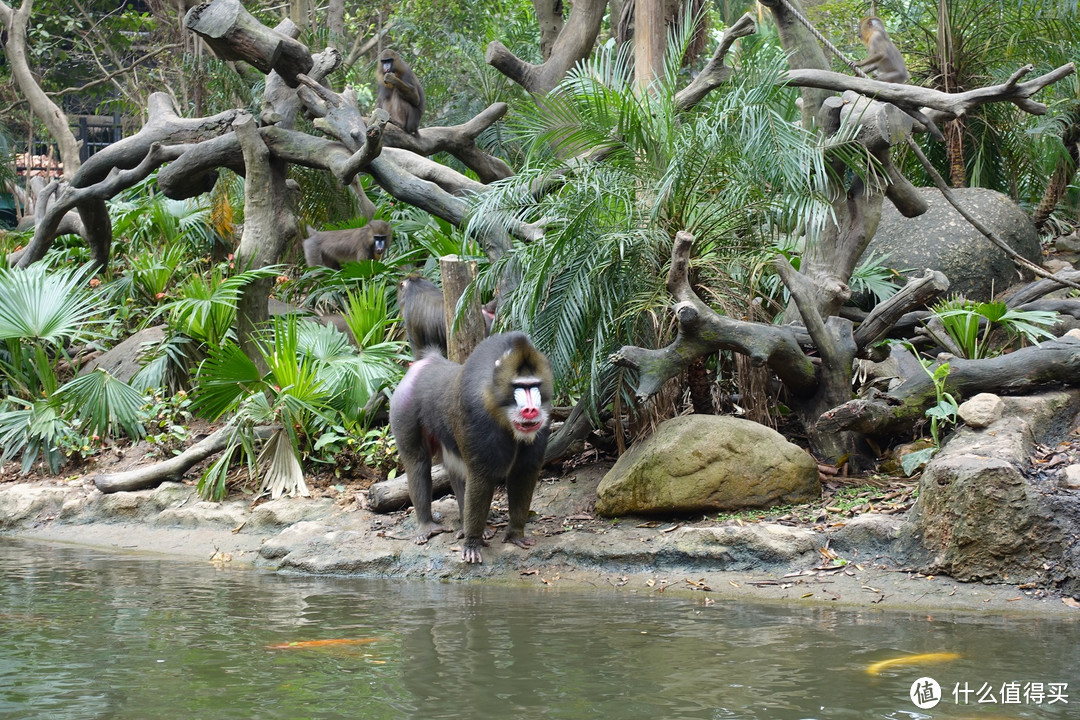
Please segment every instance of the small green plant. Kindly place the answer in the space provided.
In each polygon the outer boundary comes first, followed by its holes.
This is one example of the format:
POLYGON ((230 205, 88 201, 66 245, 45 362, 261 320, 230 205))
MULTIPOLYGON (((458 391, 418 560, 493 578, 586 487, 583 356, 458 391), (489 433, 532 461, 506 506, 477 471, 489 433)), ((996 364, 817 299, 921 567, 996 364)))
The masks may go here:
POLYGON ((371 429, 364 434, 360 442, 360 454, 366 466, 384 473, 387 479, 393 479, 397 473, 398 454, 394 438, 390 433, 389 426, 382 426, 371 429))
POLYGON ((958 403, 954 396, 945 390, 946 381, 950 370, 950 366, 947 362, 941 364, 931 372, 926 368, 933 382, 937 401, 935 405, 924 412, 931 421, 931 436, 935 446, 940 448, 940 428, 944 425, 954 425, 957 417, 958 403))
POLYGON ((1050 339, 1054 337, 1046 328, 1058 322, 1056 312, 1009 309, 1004 302, 975 302, 957 298, 936 304, 932 309, 933 315, 947 335, 947 339, 935 336, 935 323, 928 324, 926 329, 940 344, 960 353, 965 359, 979 359, 998 355, 1017 343, 1038 344, 1039 340, 1050 339), (1007 336, 1003 342, 991 343, 992 332, 1000 327, 1007 336))
POLYGON ((129 258, 131 285, 133 290, 143 302, 149 305, 156 305, 165 299, 167 290, 175 274, 183 267, 188 256, 187 249, 182 245, 171 245, 143 254, 135 255, 129 258))
POLYGON ((0 407, 0 464, 21 455, 21 471, 24 475, 30 472, 40 456, 50 473, 57 474, 67 457, 61 447, 78 444, 77 434, 70 422, 63 417, 59 403, 49 398, 32 402, 10 396, 0 407))
POLYGON ((100 368, 73 379, 57 390, 54 396, 66 408, 65 415, 77 418, 81 429, 95 436, 107 436, 122 432, 137 441, 146 433, 140 421, 139 411, 143 404, 143 394, 100 368))
POLYGON ((0 377, 6 391, 33 403, 54 392, 59 384, 52 362, 64 355, 66 347, 88 343, 100 337, 104 324, 99 317, 100 292, 89 284, 93 269, 90 265, 51 271, 40 263, 28 268, 0 269, 0 377))
POLYGON ((210 349, 219 347, 227 340, 233 340, 237 301, 245 286, 258 279, 274 277, 280 270, 280 266, 270 266, 229 276, 228 263, 220 263, 212 269, 207 277, 193 275, 176 290, 176 299, 158 305, 150 319, 164 316, 169 329, 164 338, 145 354, 143 367, 132 381, 132 385, 141 389, 167 387, 175 391, 190 386, 191 375, 210 349))
POLYGON ((365 431, 361 426, 354 424, 349 430, 339 424, 328 429, 321 434, 314 445, 312 459, 316 461, 330 466, 335 477, 341 477, 356 473, 361 467, 376 471, 388 479, 394 478, 397 473, 397 454, 395 442, 387 426, 380 426, 365 431))
POLYGON ((930 420, 930 428, 933 446, 907 454, 901 459, 901 469, 909 476, 917 469, 923 465, 941 448, 941 428, 956 424, 957 413, 959 404, 954 396, 946 388, 950 367, 947 361, 933 368, 931 362, 922 358, 909 346, 913 353, 918 357, 923 368, 933 383, 936 401, 934 405, 926 410, 925 414, 930 420))
POLYGON ((181 390, 174 394, 165 396, 158 392, 152 393, 140 411, 142 422, 147 431, 146 439, 153 445, 158 453, 163 456, 178 454, 190 436, 189 425, 193 416, 190 408, 191 400, 187 393, 181 390))

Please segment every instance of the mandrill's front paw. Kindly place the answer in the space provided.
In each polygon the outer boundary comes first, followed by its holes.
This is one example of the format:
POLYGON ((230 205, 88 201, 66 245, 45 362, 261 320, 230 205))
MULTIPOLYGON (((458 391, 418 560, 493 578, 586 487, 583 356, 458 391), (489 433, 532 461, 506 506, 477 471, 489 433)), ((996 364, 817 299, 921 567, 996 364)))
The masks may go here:
POLYGON ((482 564, 483 561, 481 552, 481 548, 488 544, 482 540, 473 539, 465 542, 462 548, 462 558, 466 563, 475 564, 482 564))
POLYGON ((513 535, 508 533, 505 537, 503 543, 511 543, 521 548, 527 549, 536 545, 536 539, 522 535, 513 535))

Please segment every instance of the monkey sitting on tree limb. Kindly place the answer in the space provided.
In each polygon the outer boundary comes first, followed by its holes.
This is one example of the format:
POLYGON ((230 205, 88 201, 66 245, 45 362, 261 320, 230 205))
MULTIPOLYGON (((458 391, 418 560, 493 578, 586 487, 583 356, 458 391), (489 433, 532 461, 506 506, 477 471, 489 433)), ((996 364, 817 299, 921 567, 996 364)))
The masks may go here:
POLYGON ((390 400, 390 423, 407 476, 408 491, 416 513, 418 545, 449 529, 436 522, 432 513, 431 465, 439 452, 457 500, 462 522, 462 559, 468 563, 482 563, 481 549, 494 534, 486 526, 496 485, 505 483, 510 517, 504 541, 526 549, 536 543, 525 535, 525 526, 548 440, 553 382, 549 362, 522 332, 491 335, 480 343, 462 366, 431 352, 411 366, 390 400))
POLYGON ((875 78, 884 82, 905 83, 909 81, 910 76, 901 54, 889 37, 880 18, 873 16, 867 16, 860 23, 860 38, 867 48, 869 57, 854 64, 859 67, 863 68, 868 74, 872 72, 875 78))
POLYGON ((411 134, 417 134, 421 117, 425 109, 426 100, 423 88, 413 71, 395 51, 387 49, 381 53, 376 65, 376 79, 378 87, 376 107, 386 110, 392 122, 411 134))
POLYGON ((381 260, 392 238, 392 227, 384 220, 373 220, 363 227, 328 231, 319 231, 309 228, 310 236, 302 242, 305 259, 309 267, 321 265, 338 271, 345 262, 358 262, 364 260, 381 260))

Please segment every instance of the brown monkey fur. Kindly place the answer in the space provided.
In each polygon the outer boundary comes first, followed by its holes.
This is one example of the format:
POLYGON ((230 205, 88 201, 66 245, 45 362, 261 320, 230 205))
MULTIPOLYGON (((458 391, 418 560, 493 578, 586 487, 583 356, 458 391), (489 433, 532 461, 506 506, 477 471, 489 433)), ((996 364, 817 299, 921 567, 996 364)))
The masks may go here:
POLYGON ((905 83, 909 81, 910 77, 901 54, 889 37, 880 18, 869 16, 860 21, 860 37, 868 51, 867 59, 854 63, 870 75, 872 71, 875 78, 884 82, 905 83))
POLYGON ((413 363, 390 400, 390 423, 407 476, 409 492, 416 513, 418 545, 449 529, 436 522, 432 513, 431 462, 439 454, 450 478, 462 520, 462 559, 469 563, 482 563, 481 549, 493 533, 488 532, 487 523, 495 486, 505 483, 510 515, 504 540, 526 549, 536 543, 525 535, 525 526, 548 440, 552 392, 552 375, 549 362, 522 332, 494 334, 480 343, 462 366, 432 353, 413 363))
POLYGON ((380 54, 376 67, 376 80, 378 87, 376 107, 386 110, 392 122, 411 134, 417 135, 420 121, 426 105, 426 99, 422 85, 407 63, 394 51, 387 49, 380 54))
MULTIPOLYGON (((420 358, 426 349, 434 348, 445 357, 447 353, 448 332, 446 326, 443 295, 438 286, 418 273, 414 272, 404 278, 398 286, 398 303, 406 333, 406 337, 415 358, 420 358)), ((485 324, 485 334, 490 334, 493 322, 496 302, 492 300, 481 308, 485 324)))
POLYGON ((379 260, 383 257, 392 238, 392 227, 384 220, 373 220, 363 227, 340 230, 319 231, 309 228, 311 235, 303 241, 303 249, 306 261, 309 267, 320 265, 339 270, 345 262, 367 260, 379 260))

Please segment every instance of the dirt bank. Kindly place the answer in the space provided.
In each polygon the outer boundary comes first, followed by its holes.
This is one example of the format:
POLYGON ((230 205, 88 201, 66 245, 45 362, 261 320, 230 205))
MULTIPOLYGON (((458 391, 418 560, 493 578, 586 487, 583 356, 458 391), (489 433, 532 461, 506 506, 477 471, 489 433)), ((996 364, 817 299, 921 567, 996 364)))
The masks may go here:
MULTIPOLYGON (((538 490, 530 530, 539 543, 528 551, 493 540, 482 566, 468 566, 460 561, 459 542, 450 534, 437 536, 423 546, 411 541, 412 515, 408 511, 381 515, 370 512, 349 492, 313 499, 281 499, 254 505, 246 498, 211 504, 199 501, 191 485, 168 483, 154 490, 103 495, 86 480, 0 484, 0 534, 19 539, 77 544, 126 552, 150 552, 235 568, 253 567, 299 573, 424 578, 553 586, 577 584, 650 594, 703 594, 709 598, 818 603, 858 607, 926 610, 945 609, 1014 614, 1050 614, 1080 618, 1070 599, 1033 587, 960 583, 946 577, 930 577, 914 570, 914 545, 906 533, 904 512, 846 514, 813 507, 764 521, 728 517, 654 521, 638 519, 603 520, 591 516, 590 505, 606 466, 585 466, 563 477, 546 477, 538 490)), ((456 504, 449 498, 435 504, 450 525, 457 522, 456 504)))

